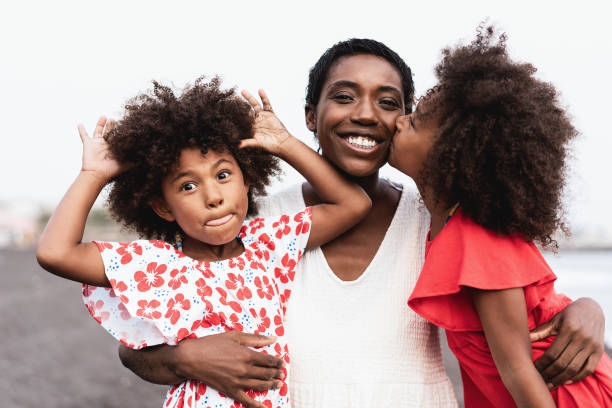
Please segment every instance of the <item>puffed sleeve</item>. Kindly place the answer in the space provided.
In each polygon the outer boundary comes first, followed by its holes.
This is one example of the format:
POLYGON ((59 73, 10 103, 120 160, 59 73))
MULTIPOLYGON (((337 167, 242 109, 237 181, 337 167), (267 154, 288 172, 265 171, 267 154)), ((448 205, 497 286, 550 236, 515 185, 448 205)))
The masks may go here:
POLYGON ((468 289, 497 290, 524 287, 528 313, 549 295, 554 295, 553 283, 556 278, 539 251, 533 243, 529 243, 518 237, 501 236, 473 222, 459 210, 433 241, 427 250, 425 262, 418 280, 407 304, 416 312, 433 323, 446 329, 458 331, 483 330, 468 289))
POLYGON ((96 242, 102 257, 106 274, 111 284, 111 288, 103 288, 83 284, 83 299, 87 309, 94 319, 106 329, 110 334, 129 347, 136 349, 163 343, 173 344, 176 339, 159 329, 163 324, 162 320, 167 311, 165 299, 169 293, 164 287, 168 278, 167 253, 174 252, 169 244, 159 241, 149 241, 142 240, 125 243, 107 242, 96 242))

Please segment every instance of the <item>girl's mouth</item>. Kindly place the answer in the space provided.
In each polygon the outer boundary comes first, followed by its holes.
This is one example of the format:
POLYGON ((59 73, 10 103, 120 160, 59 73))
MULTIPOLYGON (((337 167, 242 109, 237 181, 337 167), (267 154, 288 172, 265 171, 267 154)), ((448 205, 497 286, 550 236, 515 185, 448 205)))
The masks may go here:
POLYGON ((228 222, 233 218, 233 214, 228 214, 228 215, 221 218, 211 220, 207 221, 205 225, 208 226, 219 226, 224 224, 228 222))

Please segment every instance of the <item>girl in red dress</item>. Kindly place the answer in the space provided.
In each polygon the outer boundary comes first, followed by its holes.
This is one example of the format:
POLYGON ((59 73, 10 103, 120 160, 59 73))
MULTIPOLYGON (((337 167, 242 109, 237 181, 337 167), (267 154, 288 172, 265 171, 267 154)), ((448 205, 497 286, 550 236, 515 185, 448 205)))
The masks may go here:
POLYGON ((582 367, 572 367, 580 380, 549 390, 533 363, 553 343, 554 337, 530 343, 528 331, 545 323, 571 302, 566 296, 555 292, 553 283, 556 278, 534 243, 555 248, 554 233, 559 229, 564 230, 561 202, 562 188, 565 182, 565 161, 569 142, 577 133, 560 104, 553 86, 535 78, 535 68, 529 64, 512 61, 507 54, 504 34, 496 40, 493 27, 481 27, 476 39, 468 45, 445 49, 436 70, 439 83, 423 97, 414 113, 399 118, 388 162, 414 179, 431 214, 431 228, 426 248, 425 264, 408 303, 417 313, 446 330, 449 345, 459 361, 464 387, 464 399, 467 407, 612 407, 612 362, 605 354, 600 360, 592 355, 582 367))
MULTIPOLYGON (((264 346, 261 354, 248 349, 248 357, 258 361, 256 377, 238 397, 244 400, 247 394, 267 408, 290 407, 287 376, 289 359, 287 343, 284 337, 284 315, 297 263, 305 249, 322 245, 350 228, 368 212, 372 203, 364 191, 338 174, 333 167, 311 149, 289 134, 274 114, 267 96, 260 90, 262 105, 248 93, 242 92, 249 103, 236 99, 233 90, 220 90, 218 79, 208 82, 198 81, 177 97, 171 89, 155 83, 155 89, 128 102, 124 118, 116 126, 104 117, 99 120, 92 139, 80 125, 79 130, 83 144, 83 162, 81 171, 52 216, 40 240, 37 257, 41 266, 54 274, 84 283, 84 300, 91 315, 114 336, 129 347, 137 349, 158 344, 176 344, 184 338, 201 337, 229 331, 262 334, 266 340, 249 346, 264 346), (254 213, 253 192, 261 192, 278 168, 273 154, 283 159, 300 171, 316 190, 323 203, 294 213, 245 221, 245 215, 254 213), (114 216, 147 238, 126 243, 102 242, 82 242, 86 217, 103 187, 112 180, 109 202, 114 216), (269 391, 265 380, 281 377, 269 391)), ((238 407, 242 404, 195 380, 187 380, 168 389, 164 407, 238 407)))

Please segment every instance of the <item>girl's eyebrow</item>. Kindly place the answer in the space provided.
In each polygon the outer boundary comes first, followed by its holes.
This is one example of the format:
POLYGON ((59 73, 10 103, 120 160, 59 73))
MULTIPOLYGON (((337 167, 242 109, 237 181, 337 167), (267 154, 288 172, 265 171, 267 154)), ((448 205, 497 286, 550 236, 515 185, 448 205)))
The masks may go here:
MULTIPOLYGON (((179 179, 186 176, 196 176, 195 172, 194 172, 190 170, 186 170, 179 173, 172 178, 171 182, 174 182, 179 179)), ((233 164, 231 161, 224 158, 222 158, 218 160, 211 166, 214 170, 223 164, 227 164, 226 163, 231 165, 233 164)))

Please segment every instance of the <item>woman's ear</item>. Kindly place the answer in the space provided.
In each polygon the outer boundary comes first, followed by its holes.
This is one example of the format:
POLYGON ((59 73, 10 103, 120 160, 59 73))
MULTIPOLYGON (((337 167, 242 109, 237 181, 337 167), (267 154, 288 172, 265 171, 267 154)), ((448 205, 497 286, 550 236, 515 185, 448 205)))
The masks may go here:
POLYGON ((156 214, 161 218, 169 222, 174 222, 175 218, 174 216, 168 207, 167 204, 163 198, 155 198, 150 203, 151 207, 156 214))
POLYGON ((316 128, 316 108, 309 104, 305 106, 305 119, 307 127, 310 131, 316 133, 317 129, 316 128))

